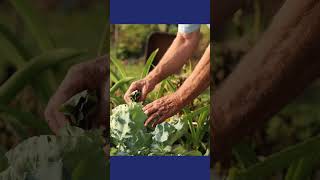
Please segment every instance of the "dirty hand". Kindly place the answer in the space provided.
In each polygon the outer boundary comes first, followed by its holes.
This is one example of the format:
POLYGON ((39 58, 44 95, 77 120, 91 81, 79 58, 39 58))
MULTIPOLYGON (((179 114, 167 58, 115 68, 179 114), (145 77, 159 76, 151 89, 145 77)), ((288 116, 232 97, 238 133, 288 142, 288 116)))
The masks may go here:
POLYGON ((132 101, 131 98, 131 93, 136 90, 140 91, 141 93, 140 97, 139 97, 138 101, 144 101, 148 93, 152 91, 154 88, 156 84, 151 80, 143 79, 136 81, 132 83, 127 91, 124 96, 124 101, 125 99, 126 103, 130 103, 132 101))
POLYGON ((181 111, 181 110, 185 105, 185 104, 181 99, 180 95, 177 93, 173 93, 171 94, 163 97, 148 104, 144 107, 143 108, 144 113, 148 116, 147 120, 146 120, 144 125, 146 126, 150 123, 152 123, 152 127, 155 127, 156 125, 161 123, 167 119, 181 111))
POLYGON ((91 90, 96 90, 99 92, 97 113, 95 113, 97 117, 92 117, 92 119, 97 119, 93 122, 97 124, 93 126, 103 126, 107 127, 106 119, 108 111, 106 111, 108 105, 107 98, 108 100, 107 94, 108 90, 107 89, 108 82, 107 69, 108 69, 107 56, 103 56, 94 60, 89 61, 78 64, 71 67, 68 72, 65 78, 55 93, 50 99, 45 111, 45 117, 51 130, 57 135, 59 131, 63 126, 65 126, 68 120, 59 110, 63 103, 64 103, 74 95, 86 89, 91 90))

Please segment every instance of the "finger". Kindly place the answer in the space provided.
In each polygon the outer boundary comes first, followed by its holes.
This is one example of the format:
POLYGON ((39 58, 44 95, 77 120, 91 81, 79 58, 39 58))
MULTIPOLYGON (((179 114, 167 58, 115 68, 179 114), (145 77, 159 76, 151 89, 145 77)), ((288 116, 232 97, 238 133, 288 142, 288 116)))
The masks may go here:
POLYGON ((148 92, 146 87, 145 85, 142 89, 142 93, 139 99, 140 101, 144 101, 146 99, 148 92))
POLYGON ((136 83, 132 83, 126 92, 124 98, 126 102, 126 103, 130 103, 131 102, 131 98, 129 97, 131 97, 131 93, 139 88, 137 87, 136 83))
POLYGON ((155 106, 149 106, 149 108, 145 108, 144 113, 148 116, 149 116, 157 111, 159 109, 155 106))
POLYGON ((157 117, 158 119, 159 115, 156 113, 153 114, 145 121, 144 126, 147 126, 151 121, 155 121, 157 117))
POLYGON ((131 103, 131 99, 129 95, 127 93, 124 95, 124 99, 127 104, 131 103))
POLYGON ((46 113, 46 118, 49 128, 51 129, 53 133, 57 134, 59 128, 58 125, 55 120, 54 115, 53 115, 46 113))
POLYGON ((63 115, 65 114, 60 113, 56 113, 55 116, 55 121, 57 126, 56 133, 57 135, 60 131, 60 129, 64 128, 66 125, 68 121, 68 119, 63 115))
POLYGON ((48 123, 49 127, 55 135, 58 135, 59 130, 58 126, 55 121, 49 121, 48 123))
POLYGON ((164 116, 161 116, 159 119, 154 122, 153 121, 152 127, 154 128, 159 124, 163 122, 168 118, 164 116))
POLYGON ((152 107, 153 105, 154 107, 154 103, 155 105, 157 101, 158 100, 154 101, 144 106, 143 109, 144 111, 152 107))
POLYGON ((59 130, 59 128, 63 127, 63 123, 59 123, 58 120, 62 120, 62 122, 67 121, 67 119, 65 118, 63 113, 59 112, 59 110, 63 103, 64 103, 74 95, 84 89, 84 84, 80 79, 76 78, 75 78, 73 74, 69 72, 68 74, 49 101, 48 105, 47 106, 45 116, 48 122, 51 129, 57 134, 59 130))

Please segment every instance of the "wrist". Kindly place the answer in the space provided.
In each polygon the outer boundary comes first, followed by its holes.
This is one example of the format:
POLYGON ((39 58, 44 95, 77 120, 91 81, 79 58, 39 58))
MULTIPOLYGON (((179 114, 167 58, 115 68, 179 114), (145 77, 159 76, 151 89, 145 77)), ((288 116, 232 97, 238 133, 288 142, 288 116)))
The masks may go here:
POLYGON ((173 93, 174 97, 175 97, 178 104, 178 106, 185 107, 183 106, 187 105, 188 101, 186 100, 188 99, 185 94, 178 90, 177 91, 173 93))
POLYGON ((156 76, 152 76, 151 74, 147 76, 143 79, 152 87, 155 87, 158 83, 159 82, 156 76))

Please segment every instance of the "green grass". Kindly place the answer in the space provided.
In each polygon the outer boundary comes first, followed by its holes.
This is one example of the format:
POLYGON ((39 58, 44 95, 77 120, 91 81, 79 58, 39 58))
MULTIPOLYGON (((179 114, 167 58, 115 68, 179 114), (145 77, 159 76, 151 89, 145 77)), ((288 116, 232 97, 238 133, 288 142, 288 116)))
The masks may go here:
POLYGON ((144 66, 144 60, 142 59, 138 60, 136 62, 132 62, 125 66, 127 74, 128 74, 133 77, 139 77, 141 74, 142 70, 144 66))

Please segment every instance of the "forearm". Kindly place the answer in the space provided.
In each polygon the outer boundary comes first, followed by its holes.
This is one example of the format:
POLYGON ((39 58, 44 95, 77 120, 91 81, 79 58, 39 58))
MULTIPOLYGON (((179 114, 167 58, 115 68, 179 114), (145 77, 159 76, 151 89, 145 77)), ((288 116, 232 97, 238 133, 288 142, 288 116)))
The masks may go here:
POLYGON ((192 32, 194 33, 187 34, 183 34, 179 33, 172 44, 167 51, 163 57, 153 71, 150 72, 146 78, 148 80, 156 84, 158 83, 167 77, 179 71, 182 67, 187 61, 195 50, 198 44, 199 40, 200 33, 198 32, 192 32))
POLYGON ((243 58, 238 66, 234 71, 218 89, 213 93, 212 100, 214 104, 211 111, 213 119, 211 122, 211 146, 216 158, 222 157, 222 155, 231 151, 231 147, 245 136, 250 135, 262 125, 283 107, 298 95, 314 80, 320 75, 319 70, 320 66, 319 55, 320 48, 318 39, 320 38, 319 32, 320 26, 320 2, 309 0, 304 1, 294 0, 288 0, 280 10, 274 19, 271 25, 254 48, 243 58))
POLYGON ((197 65, 192 73, 186 80, 178 90, 177 93, 178 94, 180 99, 183 104, 187 104, 189 103, 198 96, 207 88, 209 87, 210 81, 210 47, 209 45, 204 54, 197 65))

